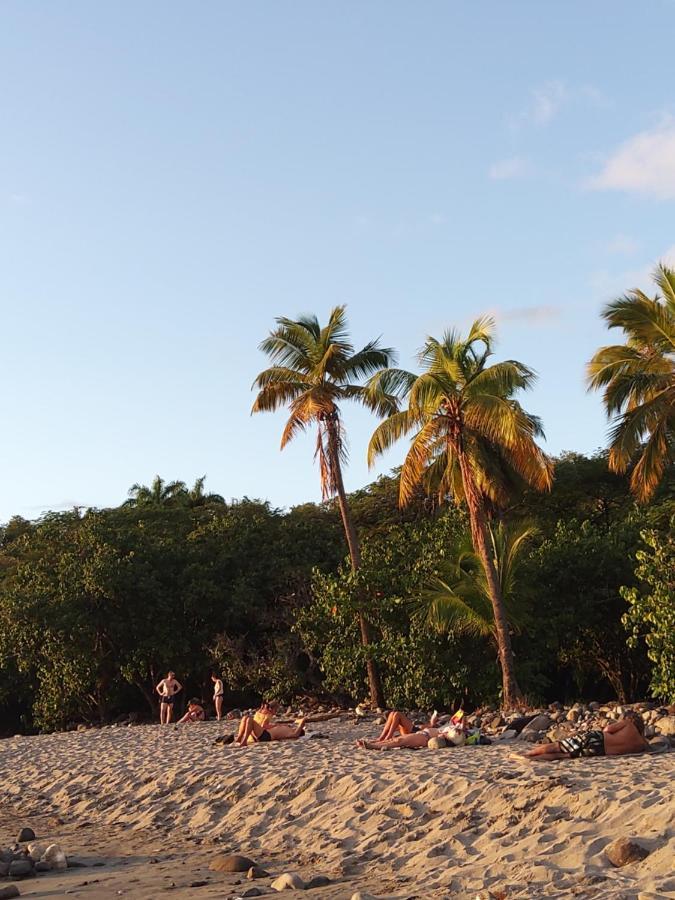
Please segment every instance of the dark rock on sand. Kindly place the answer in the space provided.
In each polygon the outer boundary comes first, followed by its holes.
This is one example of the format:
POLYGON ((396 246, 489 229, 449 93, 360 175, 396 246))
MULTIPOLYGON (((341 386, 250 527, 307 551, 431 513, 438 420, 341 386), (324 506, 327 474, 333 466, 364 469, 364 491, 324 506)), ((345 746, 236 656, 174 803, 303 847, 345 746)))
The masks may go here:
POLYGON ((257 865, 250 868, 247 873, 247 879, 252 880, 258 878, 265 878, 270 877, 269 873, 265 869, 257 865))
POLYGON ((316 875, 309 880, 305 885, 305 889, 309 890, 316 888, 325 887, 331 883, 331 879, 326 876, 322 875, 316 875))
POLYGON ((22 878, 32 874, 33 872, 33 865, 31 860, 26 858, 12 861, 9 867, 9 876, 15 878, 22 878))
POLYGON ((621 867, 644 860, 649 854, 648 850, 630 839, 625 838, 621 838, 608 845, 605 849, 605 854, 614 867, 621 867))
POLYGON ((36 836, 32 828, 28 827, 25 827, 20 830, 17 840, 18 844, 19 843, 34 841, 36 836))
POLYGON ((545 714, 541 714, 536 716, 522 729, 520 737, 525 740, 530 739, 533 734, 538 736, 539 732, 545 732, 553 725, 551 718, 545 714))
POLYGON ((45 861, 39 860, 41 861, 36 862, 34 867, 36 872, 41 873, 47 872, 51 871, 51 867, 49 863, 45 861))
POLYGON ((243 891, 240 896, 245 898, 261 896, 264 893, 259 888, 255 887, 250 887, 243 891))
POLYGON ((15 898, 20 896, 20 892, 18 888, 14 885, 10 885, 0 889, 0 900, 12 900, 15 898))
POLYGON ((249 869, 256 867, 256 863, 247 857, 235 854, 230 854, 221 856, 214 860, 209 866, 210 870, 214 871, 227 873, 242 872, 248 872, 249 869))

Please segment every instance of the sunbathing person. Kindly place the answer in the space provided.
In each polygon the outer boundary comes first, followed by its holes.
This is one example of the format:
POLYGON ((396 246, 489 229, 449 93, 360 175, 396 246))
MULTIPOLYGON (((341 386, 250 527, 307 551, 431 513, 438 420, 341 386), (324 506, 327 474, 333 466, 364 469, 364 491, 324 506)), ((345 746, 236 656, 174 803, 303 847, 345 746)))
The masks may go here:
POLYGON ((427 747, 429 740, 433 737, 443 736, 443 730, 435 727, 428 726, 419 731, 405 734, 395 737, 383 740, 368 741, 361 739, 356 742, 357 746, 363 749, 376 750, 390 750, 402 748, 413 749, 427 747))
POLYGON ((295 740, 305 735, 305 718, 300 719, 293 726, 285 723, 268 724, 265 728, 255 721, 255 717, 251 716, 242 718, 239 733, 234 743, 242 747, 248 744, 287 740, 295 740))
POLYGON ((537 745, 525 756, 541 760, 553 760, 569 758, 590 757, 631 754, 648 750, 649 746, 644 737, 644 723, 641 716, 629 710, 620 721, 611 722, 602 731, 594 730, 572 736, 555 742, 537 745))
POLYGON ((188 708, 183 717, 176 724, 200 722, 205 720, 205 712, 203 707, 198 699, 191 699, 188 704, 188 708))
POLYGON ((242 716, 240 722, 238 732, 234 741, 242 746, 247 743, 250 743, 249 738, 266 731, 278 708, 278 703, 275 701, 264 701, 254 715, 250 716, 242 716))
POLYGON ((397 735, 407 735, 418 732, 427 727, 435 728, 438 717, 436 710, 432 715, 429 722, 425 725, 419 726, 413 723, 411 719, 401 712, 394 710, 389 713, 381 733, 376 740, 378 742, 389 740, 397 735))

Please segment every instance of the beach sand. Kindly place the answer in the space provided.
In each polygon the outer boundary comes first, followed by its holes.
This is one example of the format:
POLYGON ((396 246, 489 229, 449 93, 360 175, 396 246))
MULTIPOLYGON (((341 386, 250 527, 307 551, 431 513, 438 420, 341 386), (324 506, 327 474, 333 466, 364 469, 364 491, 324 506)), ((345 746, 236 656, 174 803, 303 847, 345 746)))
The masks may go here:
POLYGON ((518 741, 482 747, 376 753, 355 748, 355 738, 376 736, 377 726, 344 718, 311 726, 328 737, 239 748, 212 743, 231 724, 115 727, 0 740, 0 847, 12 844, 20 827, 31 825, 41 843, 59 842, 68 855, 89 865, 59 873, 47 873, 20 883, 22 896, 55 897, 67 892, 80 897, 187 898, 234 898, 253 885, 272 897, 271 879, 283 872, 295 872, 306 880, 317 874, 329 876, 332 885, 307 892, 306 897, 350 898, 357 889, 381 898, 446 897, 541 897, 624 898, 675 897, 675 753, 534 764, 523 757, 529 745, 518 741), (209 864, 224 853, 245 853, 272 875, 255 881, 209 870, 209 864), (616 869, 604 857, 605 846, 620 836, 634 838, 651 852, 643 862, 616 869))

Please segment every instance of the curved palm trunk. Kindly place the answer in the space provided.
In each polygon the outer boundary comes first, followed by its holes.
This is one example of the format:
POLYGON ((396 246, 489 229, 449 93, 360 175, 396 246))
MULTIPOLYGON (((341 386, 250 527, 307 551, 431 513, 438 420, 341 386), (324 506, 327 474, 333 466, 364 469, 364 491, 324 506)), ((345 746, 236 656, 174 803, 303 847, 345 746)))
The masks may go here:
POLYGON ((523 698, 516 679, 510 632, 500 585, 493 557, 488 546, 486 517, 483 503, 475 487, 469 463, 461 449, 457 455, 460 467, 468 510, 473 543, 485 569, 486 579, 495 621, 495 630, 502 673, 502 707, 510 708, 523 698))
MULTIPOLYGON (((348 547, 353 570, 359 569, 361 564, 361 555, 358 537, 347 499, 343 481, 337 444, 337 436, 334 423, 327 423, 328 436, 328 451, 330 455, 331 471, 348 547)), ((375 661, 368 656, 367 661, 367 673, 369 686, 371 705, 376 708, 385 706, 383 690, 378 670, 375 661)), ((367 649, 372 643, 370 625, 362 610, 359 614, 359 622, 362 646, 367 649)))

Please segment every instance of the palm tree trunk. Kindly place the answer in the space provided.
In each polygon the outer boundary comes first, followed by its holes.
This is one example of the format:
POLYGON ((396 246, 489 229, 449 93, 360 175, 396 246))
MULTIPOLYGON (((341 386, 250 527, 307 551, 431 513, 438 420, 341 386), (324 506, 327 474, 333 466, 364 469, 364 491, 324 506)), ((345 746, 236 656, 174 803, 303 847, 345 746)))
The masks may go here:
POLYGON ((464 491, 468 509, 473 544, 482 561, 493 610, 500 663, 502 674, 502 705, 504 709, 512 708, 523 698, 516 679, 514 660, 509 627, 499 581, 493 557, 488 546, 486 517, 484 506, 475 486, 470 466, 463 452, 459 451, 457 455, 460 466, 464 491))
MULTIPOLYGON (((349 551, 352 568, 355 572, 361 565, 361 555, 358 537, 347 499, 343 481, 337 444, 337 436, 334 422, 327 422, 328 437, 328 449, 334 485, 349 551)), ((375 660, 368 656, 366 662, 370 696, 371 706, 375 708, 384 708, 385 702, 381 680, 375 660)), ((372 644, 370 625, 363 611, 358 614, 361 637, 361 643, 364 648, 369 648, 372 644)))

